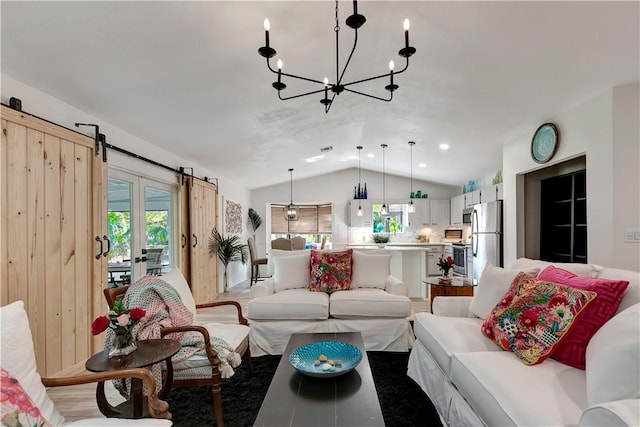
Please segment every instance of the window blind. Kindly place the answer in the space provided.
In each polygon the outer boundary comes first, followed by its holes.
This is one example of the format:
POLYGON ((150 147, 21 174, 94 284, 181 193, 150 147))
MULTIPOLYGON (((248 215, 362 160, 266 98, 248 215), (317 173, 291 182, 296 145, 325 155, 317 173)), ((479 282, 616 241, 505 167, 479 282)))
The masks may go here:
POLYGON ((330 234, 332 231, 332 204, 323 204, 321 205, 297 205, 299 212, 299 219, 296 221, 287 221, 286 216, 286 205, 271 205, 271 230, 272 234, 330 234))

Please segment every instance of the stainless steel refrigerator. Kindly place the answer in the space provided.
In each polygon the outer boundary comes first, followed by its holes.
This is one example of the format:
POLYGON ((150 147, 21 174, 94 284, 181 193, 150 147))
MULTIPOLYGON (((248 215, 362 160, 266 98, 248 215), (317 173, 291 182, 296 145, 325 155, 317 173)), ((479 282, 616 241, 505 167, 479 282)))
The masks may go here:
POLYGON ((501 200, 491 202, 478 204, 473 206, 472 221, 472 243, 473 265, 473 277, 474 281, 478 281, 487 263, 490 263, 495 266, 503 267, 503 236, 502 211, 503 205, 501 200))

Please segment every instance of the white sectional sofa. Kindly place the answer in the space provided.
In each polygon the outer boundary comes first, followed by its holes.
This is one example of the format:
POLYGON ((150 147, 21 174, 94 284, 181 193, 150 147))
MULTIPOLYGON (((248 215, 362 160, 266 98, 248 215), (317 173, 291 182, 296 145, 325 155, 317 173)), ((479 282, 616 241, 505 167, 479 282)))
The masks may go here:
POLYGON ((503 297, 513 279, 520 270, 540 276, 549 263, 521 258, 508 270, 487 266, 473 297, 437 297, 434 302, 434 314, 420 313, 415 315, 414 327, 416 340, 410 356, 408 373, 430 397, 437 409, 444 424, 451 426, 507 425, 532 426, 640 426, 640 273, 585 264, 554 264, 578 276, 629 281, 628 286, 613 317, 597 330, 586 345, 586 366, 584 370, 559 362, 551 357, 538 364, 526 366, 512 351, 504 351, 480 331, 484 317, 503 297))
POLYGON ((409 320, 411 313, 411 303, 406 285, 390 274, 390 253, 383 251, 352 251, 351 289, 331 292, 317 292, 309 290, 311 273, 311 251, 272 251, 270 261, 273 265, 273 276, 251 288, 247 314, 250 324, 250 334, 251 352, 253 356, 268 354, 282 354, 292 333, 330 332, 361 332, 367 350, 386 351, 409 351, 415 338, 409 320))

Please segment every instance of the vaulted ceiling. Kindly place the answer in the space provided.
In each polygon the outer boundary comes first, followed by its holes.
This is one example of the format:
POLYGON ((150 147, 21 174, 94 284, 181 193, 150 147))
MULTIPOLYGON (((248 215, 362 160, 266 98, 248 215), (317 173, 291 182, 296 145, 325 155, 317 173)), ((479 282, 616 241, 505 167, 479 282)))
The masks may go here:
MULTIPOLYGON (((271 19, 270 42, 284 62, 284 71, 320 80, 326 76, 335 83, 335 3, 331 1, 269 1, 17 2, 1 2, 2 72, 148 141, 251 189, 289 180, 288 167, 296 168, 296 179, 357 166, 357 145, 363 145, 362 168, 381 170, 382 143, 388 144, 385 161, 387 173, 409 175, 409 141, 415 141, 413 178, 454 185, 495 173, 502 165, 501 145, 516 135, 531 133, 548 118, 613 86, 639 81, 639 2, 510 2, 360 1, 357 6, 368 22, 358 31, 358 46, 344 78, 350 81, 386 73, 388 60, 395 60, 397 70, 403 63, 397 52, 404 44, 402 25, 404 18, 411 19, 410 42, 417 50, 407 71, 393 78, 399 88, 388 103, 345 92, 337 97, 328 114, 324 113, 319 94, 281 102, 271 84, 276 79, 256 50, 264 44, 263 19, 271 19), (304 160, 321 155, 321 148, 334 147, 313 164, 304 160), (449 143, 450 150, 440 151, 439 143, 449 143)), ((353 40, 353 31, 343 23, 352 12, 352 2, 339 2, 341 62, 345 60, 353 40)), ((386 97, 386 78, 360 85, 359 90, 386 97)), ((319 88, 283 79, 288 85, 282 96, 319 88)), ((29 100, 23 100, 27 112, 29 100)))

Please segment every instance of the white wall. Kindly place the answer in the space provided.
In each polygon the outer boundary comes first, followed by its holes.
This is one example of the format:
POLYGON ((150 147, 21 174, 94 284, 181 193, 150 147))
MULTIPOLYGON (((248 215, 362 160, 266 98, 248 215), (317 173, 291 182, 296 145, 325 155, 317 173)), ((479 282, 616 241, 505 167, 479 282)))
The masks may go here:
MULTIPOLYGON (((346 214, 348 202, 353 199, 354 186, 358 183, 357 167, 337 172, 299 180, 295 180, 295 170, 293 174, 293 201, 298 204, 333 203, 334 221, 332 228, 332 242, 334 248, 344 247, 347 243, 348 231, 346 214)), ((264 221, 256 234, 256 243, 258 252, 262 258, 267 252, 267 246, 266 242, 271 240, 266 235, 268 217, 266 210, 267 203, 278 203, 288 204, 290 200, 290 181, 282 184, 251 190, 251 205, 264 221)), ((387 202, 399 200, 408 203, 410 191, 410 178, 386 174, 385 197, 387 202)), ((428 193, 430 199, 449 199, 460 192, 459 187, 444 185, 418 180, 413 178, 413 189, 428 193)), ((363 170, 361 174, 361 184, 367 183, 368 198, 382 200, 383 196, 382 185, 382 173, 374 171, 363 170)), ((286 171, 281 174, 286 175, 286 171)))
MULTIPOLYGON (((73 124, 77 122, 99 124, 100 132, 106 135, 108 143, 143 156, 162 164, 177 169, 181 166, 193 167, 195 176, 218 177, 219 197, 218 228, 223 231, 222 220, 223 198, 240 203, 243 208, 243 218, 247 217, 250 195, 249 191, 234 184, 232 179, 217 176, 216 172, 194 162, 179 158, 175 154, 162 149, 121 129, 102 119, 92 115, 6 75, 2 74, 0 92, 1 102, 8 105, 11 97, 22 99, 23 111, 85 134, 93 138, 94 134, 93 128, 84 127, 76 128, 73 124)), ((151 178, 166 182, 176 182, 175 173, 111 150, 107 153, 109 166, 114 166, 151 178)), ((248 278, 249 266, 236 263, 230 266, 229 284, 232 286, 248 278)), ((244 221, 242 237, 245 241, 250 234, 244 221)), ((223 287, 222 268, 220 268, 218 284, 221 292, 223 287)), ((213 258, 211 262, 219 262, 213 258)))
POLYGON ((622 243, 624 228, 640 228, 639 189, 639 133, 638 129, 640 85, 635 84, 607 90, 574 108, 554 115, 544 120, 554 122, 560 131, 560 141, 557 153, 551 162, 542 166, 532 160, 530 154, 530 140, 538 124, 532 124, 504 145, 503 156, 504 198, 516 203, 505 203, 504 221, 505 237, 505 265, 510 265, 518 256, 524 256, 523 181, 520 175, 584 154, 586 158, 587 180, 588 261, 592 263, 640 271, 640 254, 639 243, 622 243))

